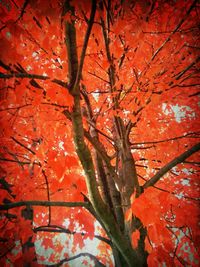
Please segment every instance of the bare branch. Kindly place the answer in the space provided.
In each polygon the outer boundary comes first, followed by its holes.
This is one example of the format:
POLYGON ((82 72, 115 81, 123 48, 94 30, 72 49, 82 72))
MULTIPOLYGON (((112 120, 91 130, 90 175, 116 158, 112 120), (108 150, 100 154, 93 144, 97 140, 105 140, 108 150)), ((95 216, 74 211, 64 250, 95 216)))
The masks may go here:
POLYGON ((0 79, 10 79, 15 77, 16 78, 26 78, 31 79, 46 80, 50 80, 50 81, 59 85, 68 89, 70 88, 69 84, 58 79, 52 79, 48 76, 36 74, 24 73, 25 72, 21 73, 11 73, 7 74, 0 72, 0 79))
POLYGON ((35 152, 23 144, 14 137, 11 137, 12 140, 16 142, 16 143, 24 148, 30 152, 35 155, 35 152))
POLYGON ((149 180, 143 185, 143 188, 147 188, 154 185, 159 181, 161 177, 178 164, 183 162, 186 159, 196 152, 200 150, 200 143, 198 143, 192 147, 188 150, 183 153, 168 163, 163 167, 149 180))
POLYGON ((103 78, 102 78, 95 73, 93 73, 89 71, 88 72, 89 74, 101 80, 106 83, 110 84, 110 82, 106 80, 103 78))
POLYGON ((149 141, 137 143, 132 143, 132 145, 136 145, 151 144, 156 144, 166 142, 173 141, 178 139, 187 138, 195 138, 195 136, 196 134, 198 138, 198 136, 200 133, 200 132, 188 132, 190 133, 184 134, 185 135, 175 137, 162 140, 154 141, 149 141))
POLYGON ((95 124, 86 118, 86 120, 90 126, 91 126, 100 134, 112 142, 114 142, 114 139, 109 136, 101 131, 101 130, 98 129, 95 124))
POLYGON ((1 60, 0 61, 0 66, 6 70, 8 71, 12 71, 11 70, 10 66, 6 64, 1 60))
POLYGON ((196 83, 192 84, 187 84, 189 85, 185 84, 176 85, 174 86, 181 87, 191 87, 200 86, 200 83, 196 83))
MULTIPOLYGON (((48 178, 43 168, 42 170, 42 174, 43 174, 46 186, 47 196, 48 201, 50 201, 50 191, 48 178)), ((51 222, 51 206, 49 206, 48 209, 48 219, 50 225, 51 222)))
POLYGON ((174 33, 178 32, 177 31, 181 26, 184 22, 186 18, 190 13, 191 11, 195 6, 197 2, 197 0, 194 0, 193 2, 187 11, 184 17, 182 18, 178 24, 171 33, 166 39, 163 43, 156 51, 153 55, 152 58, 151 58, 149 63, 150 63, 154 60, 157 55, 170 40, 170 39, 174 33))
MULTIPOLYGON (((105 150, 98 139, 92 137, 89 132, 84 129, 84 135, 87 139, 94 147, 98 153, 99 155, 106 164, 106 165, 114 179, 116 183, 120 184, 119 178, 116 172, 115 171, 114 167, 112 166, 110 162, 112 158, 108 156, 107 152, 105 150)), ((70 121, 71 119, 71 115, 69 111, 68 110, 64 110, 63 113, 70 121)))
POLYGON ((16 22, 21 19, 26 11, 25 11, 28 4, 29 4, 29 0, 25 0, 21 9, 20 15, 19 16, 17 20, 16 21, 16 22))
MULTIPOLYGON (((87 233, 83 232, 72 231, 63 227, 55 225, 42 225, 44 226, 40 226, 33 229, 34 232, 47 232, 64 233, 73 235, 76 234, 81 234, 83 236, 87 235, 85 234, 87 233)), ((112 245, 110 240, 107 238, 103 237, 99 235, 94 235, 95 238, 106 243, 111 246, 112 245)))
POLYGON ((85 202, 59 202, 51 201, 53 202, 47 201, 18 201, 20 202, 16 202, 0 205, 0 210, 7 210, 18 207, 25 206, 42 206, 47 207, 51 206, 64 207, 83 207, 87 209, 90 207, 89 203, 85 202))
POLYGON ((80 61, 77 74, 76 77, 76 79, 73 90, 75 90, 76 91, 79 85, 82 73, 82 70, 84 62, 86 51, 90 35, 94 21, 94 19, 96 11, 96 0, 92 0, 92 6, 91 11, 90 18, 88 22, 88 27, 86 32, 85 37, 81 54, 80 61))
MULTIPOLYGON (((163 192, 176 196, 180 195, 179 194, 178 192, 173 192, 162 188, 154 185, 152 187, 163 192)), ((199 202, 200 200, 200 198, 193 197, 184 195, 181 195, 181 198, 188 199, 188 200, 197 201, 199 202)), ((139 177, 146 182, 149 181, 143 177, 142 176, 138 174, 139 177)))
POLYGON ((186 72, 200 60, 200 57, 197 58, 189 65, 182 71, 178 74, 176 76, 176 80, 180 79, 184 74, 186 72))
POLYGON ((81 257, 88 257, 95 262, 95 266, 98 267, 107 267, 99 261, 95 256, 89 253, 80 253, 76 255, 68 258, 66 258, 62 260, 58 263, 57 264, 49 265, 48 266, 54 267, 58 267, 63 265, 63 263, 71 261, 81 257))
POLYGON ((7 79, 14 78, 12 77, 20 78, 24 78, 35 79, 46 80, 51 78, 48 76, 40 75, 36 74, 22 73, 16 73, 8 74, 0 73, 0 78, 7 79))
POLYGON ((70 85, 66 82, 64 82, 58 79, 55 79, 51 80, 52 82, 57 84, 68 89, 69 91, 70 85))
POLYGON ((29 164, 27 165, 31 164, 31 161, 23 161, 25 162, 16 160, 6 158, 0 157, 0 161, 5 161, 10 162, 17 163, 21 165, 26 165, 29 164))

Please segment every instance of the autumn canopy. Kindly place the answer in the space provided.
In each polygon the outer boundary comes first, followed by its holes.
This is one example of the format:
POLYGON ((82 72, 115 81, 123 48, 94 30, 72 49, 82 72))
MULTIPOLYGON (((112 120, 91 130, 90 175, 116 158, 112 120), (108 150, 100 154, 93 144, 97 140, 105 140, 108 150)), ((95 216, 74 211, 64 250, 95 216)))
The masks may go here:
POLYGON ((118 267, 165 266, 200 266, 200 250, 199 209, 200 191, 198 175, 199 169, 200 130, 198 125, 199 115, 199 70, 200 66, 199 45, 199 2, 188 0, 126 0, 88 0, 84 1, 68 0, 0 0, 0 141, 0 266, 114 266, 118 267))

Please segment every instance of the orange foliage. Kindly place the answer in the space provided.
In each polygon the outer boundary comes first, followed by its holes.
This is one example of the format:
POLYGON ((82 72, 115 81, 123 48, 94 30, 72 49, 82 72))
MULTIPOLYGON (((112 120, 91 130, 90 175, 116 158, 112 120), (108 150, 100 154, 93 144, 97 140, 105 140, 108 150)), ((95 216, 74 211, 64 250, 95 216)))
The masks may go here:
MULTIPOLYGON (((198 75, 199 61, 198 5, 194 2, 195 7, 188 13, 192 1, 159 1, 122 1, 102 1, 112 3, 109 15, 105 4, 103 10, 98 3, 95 20, 89 40, 81 78, 81 87, 85 88, 90 102, 101 141, 108 155, 112 157, 111 164, 118 168, 116 152, 113 139, 113 117, 120 117, 128 129, 129 123, 133 126, 129 135, 129 139, 140 186, 142 186, 170 161, 192 147, 199 139, 198 75), (101 20, 110 19, 108 35, 112 61, 107 59, 106 49, 102 34, 101 20), (110 88, 109 73, 112 66, 115 71, 115 80, 111 91, 110 88), (118 108, 114 103, 117 98, 118 108)), ((67 21, 76 21, 75 25, 77 33, 77 48, 79 60, 88 23, 91 1, 70 1, 75 9, 75 14, 67 13, 62 17, 63 1, 26 1, 0 1, 0 80, 0 108, 1 140, 0 157, 1 165, 0 201, 1 205, 12 202, 37 200, 48 201, 84 202, 88 193, 84 173, 76 153, 73 138, 73 131, 70 116, 74 106, 74 99, 70 92, 68 64, 64 26, 67 21), (68 120, 64 112, 68 112, 68 120)), ((180 266, 184 265, 195 266, 199 265, 199 208, 197 204, 199 197, 199 158, 196 152, 182 163, 171 169, 157 182, 156 187, 148 187, 138 198, 135 191, 131 198, 131 207, 125 212, 125 221, 130 222, 134 216, 138 217, 146 229, 145 248, 148 252, 148 266, 180 266)), ((95 239, 95 218, 82 208, 35 207, 33 223, 22 218, 17 209, 12 210, 12 215, 1 210, 0 238, 6 242, 5 248, 0 248, 0 265, 8 264, 6 258, 11 259, 16 266, 22 266, 22 252, 15 253, 11 248, 18 239, 23 243, 33 236, 33 228, 50 224, 58 231, 64 224, 73 237, 67 247, 76 252, 85 246, 85 239, 95 239)), ((110 247, 102 242, 98 241, 99 258, 107 266, 113 265, 110 255, 110 247)), ((48 239, 45 231, 38 234, 43 249, 54 249, 53 234, 48 239)), ((137 249, 140 233, 138 229, 131 234, 132 247, 137 249)), ((85 116, 83 123, 85 130, 90 131, 91 125, 85 116)), ((57 259, 52 253, 49 260, 55 263, 57 259)), ((62 246, 58 246, 55 252, 63 252, 62 246)), ((82 260, 85 265, 90 263, 86 260, 82 260)), ((85 106, 84 98, 80 105, 85 106)), ((89 144, 91 151, 93 145, 89 144)))

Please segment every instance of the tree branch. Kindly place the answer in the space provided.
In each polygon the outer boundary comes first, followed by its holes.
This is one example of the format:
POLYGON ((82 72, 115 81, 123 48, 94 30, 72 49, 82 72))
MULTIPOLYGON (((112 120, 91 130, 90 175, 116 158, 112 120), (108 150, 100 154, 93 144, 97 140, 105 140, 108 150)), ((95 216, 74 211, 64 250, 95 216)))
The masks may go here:
POLYGON ((34 201, 22 201, 5 204, 1 204, 0 206, 0 210, 7 210, 18 207, 25 206, 42 206, 47 207, 51 206, 64 207, 81 207, 85 208, 89 210, 90 204, 86 202, 59 202, 51 201, 53 202, 47 201, 36 201, 32 200, 34 201))
POLYGON ((35 74, 23 73, 19 73, 5 74, 0 72, 0 78, 7 79, 14 78, 12 77, 20 78, 24 78, 35 79, 46 80, 51 78, 48 76, 41 75, 35 74))
POLYGON ((82 70, 84 62, 86 51, 90 35, 94 21, 94 19, 96 11, 96 0, 92 0, 92 6, 91 11, 90 18, 88 22, 88 27, 85 36, 82 50, 81 54, 80 61, 77 74, 76 76, 76 80, 74 86, 73 91, 76 91, 79 85, 82 73, 82 70))
MULTIPOLYGON (((175 196, 179 195, 179 193, 174 192, 161 188, 157 186, 153 185, 152 187, 154 187, 156 189, 166 193, 171 194, 175 196)), ((184 195, 181 195, 182 198, 194 201, 198 201, 199 203, 200 199, 200 198, 192 197, 184 195)), ((149 181, 140 175, 138 175, 140 178, 146 182, 149 181)))
POLYGON ((58 267, 62 265, 63 263, 71 261, 76 259, 80 257, 88 257, 95 262, 95 266, 98 267, 107 267, 99 261, 95 256, 89 253, 80 253, 76 255, 68 258, 66 258, 62 260, 58 263, 57 264, 49 265, 48 266, 54 267, 58 267))
POLYGON ((196 0, 193 1, 193 2, 187 11, 185 15, 180 21, 178 24, 171 33, 166 39, 163 43, 156 51, 153 55, 149 62, 149 64, 152 62, 157 55, 170 40, 170 39, 174 33, 178 32, 177 31, 181 26, 184 22, 186 18, 190 13, 191 11, 195 6, 198 1, 196 0))
MULTIPOLYGON (((46 186, 47 196, 48 201, 50 202, 50 191, 48 178, 45 171, 44 170, 43 168, 42 170, 42 174, 43 174, 46 186)), ((51 206, 49 206, 48 209, 48 215, 49 225, 51 222, 51 206)))
POLYGON ((21 9, 20 15, 19 16, 17 20, 16 21, 16 22, 21 19, 26 11, 25 10, 30 1, 29 0, 25 0, 21 9))
POLYGON ((200 56, 198 57, 190 64, 183 70, 177 74, 174 76, 176 76, 176 80, 180 79, 184 74, 186 72, 197 63, 198 63, 199 59, 200 61, 200 56))
POLYGON ((200 133, 200 132, 190 132, 181 136, 174 137, 162 140, 154 141, 149 141, 143 142, 133 143, 130 145, 135 145, 151 144, 156 144, 166 142, 173 141, 178 139, 187 138, 187 137, 190 138, 199 138, 198 136, 196 137, 193 135, 199 135, 200 133))
POLYGON ((0 72, 0 79, 6 79, 15 78, 13 77, 18 78, 26 78, 31 79, 46 80, 50 80, 50 81, 59 85, 68 89, 70 88, 69 84, 58 79, 52 79, 48 76, 41 75, 37 74, 23 73, 11 73, 7 74, 0 72))
POLYGON ((102 158, 106 165, 111 175, 112 175, 115 182, 119 187, 120 189, 121 185, 121 182, 116 172, 114 167, 111 165, 110 160, 111 162, 111 157, 109 157, 107 153, 103 147, 101 145, 100 141, 97 139, 92 138, 92 136, 87 132, 89 131, 84 130, 84 134, 85 136, 88 140, 94 147, 98 153, 101 158, 102 158))
MULTIPOLYGON (((101 144, 99 140, 95 138, 92 137, 89 132, 84 129, 84 135, 87 139, 93 146, 95 148, 99 155, 106 164, 107 167, 111 175, 112 175, 115 182, 116 183, 117 183, 120 188, 121 185, 120 180, 116 172, 115 171, 114 167, 112 166, 110 162, 112 158, 108 156, 108 155, 104 148, 101 144)), ((71 115, 71 114, 68 110, 64 110, 63 113, 70 121, 72 120, 71 115)))
MULTIPOLYGON (((31 164, 31 161, 26 161, 22 162, 24 161, 15 160, 7 158, 4 158, 0 157, 0 161, 5 161, 10 162, 17 163, 21 165, 27 165, 31 164)), ((36 162, 35 164, 37 164, 36 162)))
POLYGON ((89 71, 88 72, 89 74, 99 79, 108 84, 110 84, 110 82, 99 76, 94 72, 95 73, 93 73, 89 71))
MULTIPOLYGON (((73 65, 73 62, 78 63, 76 47, 76 43, 74 43, 76 39, 76 29, 73 22, 66 22, 66 42, 68 58, 69 69, 75 68, 71 72, 70 78, 70 83, 72 86, 72 94, 74 98, 74 103, 73 110, 71 116, 72 121, 74 138, 74 142, 76 147, 76 151, 85 173, 86 179, 86 183, 90 200, 94 209, 96 213, 101 219, 104 227, 107 232, 109 232, 112 237, 113 242, 117 247, 124 258, 128 266, 132 267, 131 266, 135 265, 139 267, 141 264, 140 259, 135 251, 133 251, 130 244, 120 230, 113 215, 111 213, 107 204, 104 203, 101 197, 96 179, 96 175, 91 153, 91 152, 85 142, 84 137, 84 132, 81 109, 80 100, 80 90, 78 72, 78 64, 73 65), (76 76, 76 81, 74 85, 74 79, 76 76)), ((87 44, 89 37, 85 37, 85 43, 87 44)), ((93 24, 93 21, 90 20, 89 24, 93 24)), ((86 34, 90 33, 91 30, 86 32, 86 34)), ((79 71, 79 76, 81 73, 79 71)))
MULTIPOLYGON (((83 236, 87 235, 85 234, 87 233, 81 232, 72 231, 63 227, 62 227, 55 225, 42 225, 44 226, 40 226, 33 229, 34 232, 47 232, 64 233, 73 235, 76 234, 81 234, 83 236)), ((95 238, 106 243, 111 246, 112 245, 111 241, 107 238, 103 237, 99 235, 94 235, 95 238)))
POLYGON ((186 159, 196 152, 200 150, 200 143, 199 143, 195 145, 188 150, 183 153, 171 161, 158 171, 151 179, 146 182, 143 186, 144 189, 154 185, 159 181, 161 177, 178 164, 183 162, 186 159))
POLYGON ((30 152, 35 155, 35 152, 23 144, 14 137, 11 137, 12 140, 16 142, 16 143, 24 148, 30 152))

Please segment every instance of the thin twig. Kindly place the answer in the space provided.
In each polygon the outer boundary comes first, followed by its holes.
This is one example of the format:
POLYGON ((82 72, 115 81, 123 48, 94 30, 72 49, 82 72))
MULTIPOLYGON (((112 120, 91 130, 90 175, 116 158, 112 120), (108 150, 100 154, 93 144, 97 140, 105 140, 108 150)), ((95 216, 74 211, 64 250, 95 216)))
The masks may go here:
POLYGON ((158 54, 163 48, 166 44, 167 43, 169 42, 171 37, 173 36, 171 35, 174 35, 184 22, 187 17, 190 13, 191 11, 195 6, 197 2, 197 0, 194 0, 193 2, 187 11, 185 15, 180 21, 178 24, 171 33, 166 39, 163 43, 156 51, 153 55, 149 62, 147 63, 149 64, 153 61, 158 54))
MULTIPOLYGON (((47 198, 50 203, 50 190, 47 176, 44 170, 42 170, 42 173, 45 179, 46 188, 47 192, 47 198)), ((48 209, 49 213, 48 211, 49 218, 48 219, 48 223, 51 224, 51 206, 49 206, 48 209)))
POLYGON ((11 136, 11 139, 16 142, 16 143, 30 152, 34 155, 36 154, 33 150, 29 148, 25 145, 23 144, 14 137, 11 136))
POLYGON ((53 267, 58 267, 63 265, 63 263, 71 261, 76 259, 80 257, 88 257, 95 262, 95 266, 98 267, 107 267, 99 261, 95 256, 89 253, 80 253, 76 255, 68 258, 65 258, 58 263, 56 264, 47 265, 53 267))
POLYGON ((194 136, 195 135, 200 135, 200 132, 191 132, 189 133, 188 133, 184 135, 175 137, 162 140, 154 141, 149 141, 143 142, 133 143, 131 144, 135 146, 136 145, 151 144, 156 144, 166 142, 173 141, 178 139, 187 138, 199 138, 194 136))

